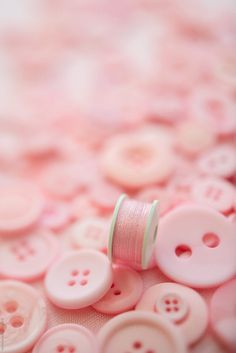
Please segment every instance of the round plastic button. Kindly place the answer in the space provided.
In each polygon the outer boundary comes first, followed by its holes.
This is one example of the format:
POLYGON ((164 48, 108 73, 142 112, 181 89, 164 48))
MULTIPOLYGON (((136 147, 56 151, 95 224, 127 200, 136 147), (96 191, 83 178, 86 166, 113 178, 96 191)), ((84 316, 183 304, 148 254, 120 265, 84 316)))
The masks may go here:
POLYGON ((113 270, 113 283, 110 289, 104 297, 98 302, 93 305, 96 310, 103 313, 111 314, 115 314, 123 312, 133 308, 139 299, 142 293, 143 285, 142 279, 138 273, 127 267, 115 267, 113 270))
POLYGON ((217 289, 213 295, 210 305, 210 315, 211 325, 213 328, 213 330, 219 339, 227 348, 229 352, 236 353, 236 334, 235 336, 236 328, 236 278, 217 289))
POLYGON ((232 210, 236 196, 236 192, 231 184, 227 181, 216 178, 208 177, 210 178, 205 178, 197 180, 193 185, 191 194, 193 201, 195 201, 211 207, 222 213, 227 213, 232 210))
POLYGON ((163 316, 164 316, 178 326, 178 327, 182 332, 187 344, 190 345, 194 343, 202 336, 206 329, 208 322, 208 312, 206 304, 201 296, 194 290, 185 286, 173 283, 162 283, 153 286, 147 289, 136 306, 136 310, 141 310, 154 312, 163 316))
POLYGON ((216 286, 229 279, 236 273, 236 260, 235 253, 236 239, 232 225, 227 218, 214 210, 203 206, 190 204, 181 206, 170 212, 165 216, 161 220, 155 248, 156 256, 156 261, 160 269, 168 276, 174 280, 193 287, 209 287, 216 286))
POLYGON ((56 257, 58 250, 57 240, 49 233, 42 230, 37 230, 26 236, 16 237, 4 240, 0 243, 0 275, 7 278, 18 279, 16 280, 32 281, 42 276, 46 271, 56 257))
POLYGON ((130 312, 124 313, 110 320, 103 326, 98 335, 98 340, 99 338, 101 352, 106 353, 134 352, 155 353, 182 353, 186 352, 185 344, 179 330, 167 320, 160 316, 158 316, 152 313, 134 311, 130 312))
POLYGON ((2 280, 0 284, 0 350, 5 353, 24 353, 31 349, 34 344, 42 334, 46 326, 46 305, 36 290, 29 286, 18 281, 2 280))
POLYGON ((106 255, 94 250, 77 250, 66 255, 53 265, 47 274, 45 281, 45 286, 48 297, 57 306, 68 309, 77 309, 85 307, 95 303, 104 296, 111 286, 112 282, 112 267, 106 255))
POLYGON ((89 330, 82 326, 74 324, 63 324, 52 328, 45 333, 40 339, 35 346, 32 353, 79 353, 94 353, 98 352, 96 340, 92 333, 89 330))
POLYGON ((191 156, 199 153, 205 150, 215 142, 215 136, 212 131, 206 124, 200 123, 194 120, 192 121, 185 121, 178 126, 177 133, 177 144, 180 150, 186 154, 191 156))
POLYGON ((200 171, 206 174, 218 177, 228 178, 233 176, 236 171, 236 162, 235 147, 228 145, 220 145, 215 147, 211 150, 207 152, 202 156, 201 156, 197 162, 198 167, 200 171))
POLYGON ((89 217, 91 218, 86 218, 73 224, 70 228, 66 230, 66 233, 69 237, 72 244, 75 248, 90 248, 102 251, 106 251, 107 249, 109 231, 108 222, 104 219, 97 217, 89 217))
POLYGON ((24 230, 28 228, 34 224, 39 218, 42 211, 43 205, 43 201, 42 196, 38 190, 32 184, 24 182, 14 182, 16 183, 1 184, 0 187, 0 235, 5 236, 11 235, 24 230))
POLYGON ((108 141, 101 155, 101 163, 104 174, 118 184, 125 187, 134 189, 157 182, 163 182, 169 177, 173 170, 173 166, 172 155, 169 148, 166 147, 166 144, 158 142, 156 138, 148 133, 143 135, 136 133, 138 134, 122 134, 124 135, 114 137, 108 141))

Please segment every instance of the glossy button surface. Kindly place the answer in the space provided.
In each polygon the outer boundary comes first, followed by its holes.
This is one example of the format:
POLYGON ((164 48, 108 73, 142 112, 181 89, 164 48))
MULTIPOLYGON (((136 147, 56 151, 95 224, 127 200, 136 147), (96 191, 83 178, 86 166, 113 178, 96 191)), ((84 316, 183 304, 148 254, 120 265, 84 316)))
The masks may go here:
POLYGON ((85 249, 68 253, 55 264, 51 268, 48 272, 45 281, 45 286, 46 292, 50 300, 57 306, 68 309, 78 309, 93 304, 104 296, 109 289, 112 283, 112 270, 111 265, 106 255, 94 250, 86 250, 85 249))
POLYGON ((147 289, 136 306, 136 310, 150 311, 165 317, 175 324, 180 329, 187 344, 193 344, 202 336, 206 329, 208 322, 208 310, 206 304, 201 296, 194 290, 185 286, 173 283, 160 283, 162 284, 157 284, 147 289))
POLYGON ((0 236, 7 236, 24 230, 28 228, 34 224, 38 220, 43 208, 43 200, 41 194, 36 187, 30 183, 24 182, 12 182, 0 185, 0 236))
POLYGON ((42 334, 46 326, 46 305, 37 291, 30 286, 17 281, 4 280, 0 282, 0 343, 1 341, 0 350, 3 348, 2 352, 7 353, 24 353, 28 351, 42 334))
POLYGON ((198 205, 188 204, 177 208, 169 213, 161 219, 155 249, 156 257, 156 261, 160 269, 170 278, 181 283, 194 287, 209 287, 216 286, 231 278, 236 272, 236 260, 235 253, 236 239, 232 225, 227 218, 210 208, 198 205))
POLYGON ((142 294, 143 284, 141 277, 138 273, 127 267, 115 267, 113 270, 113 282, 110 289, 102 299, 93 305, 96 310, 103 313, 111 314, 115 314, 123 312, 128 310, 134 307, 137 302, 142 294))
POLYGON ((210 313, 211 325, 215 334, 224 345, 229 352, 236 353, 236 334, 235 336, 236 329, 236 278, 218 288, 213 295, 210 305, 210 313))
POLYGON ((31 232, 29 235, 7 239, 0 242, 0 273, 3 277, 27 281, 31 281, 43 275, 56 257, 58 250, 58 244, 54 236, 44 230, 37 229, 31 232))
POLYGON ((97 344, 94 336, 89 330, 82 326, 75 324, 63 324, 54 327, 47 331, 40 339, 35 346, 32 353, 90 353, 94 353, 98 352, 97 344))
POLYGON ((131 312, 124 313, 110 320, 103 326, 98 335, 98 340, 99 338, 101 352, 106 353, 112 353, 129 352, 134 353, 138 352, 151 353, 185 353, 186 349, 184 341, 179 330, 174 325, 164 318, 151 313, 133 311, 131 312))

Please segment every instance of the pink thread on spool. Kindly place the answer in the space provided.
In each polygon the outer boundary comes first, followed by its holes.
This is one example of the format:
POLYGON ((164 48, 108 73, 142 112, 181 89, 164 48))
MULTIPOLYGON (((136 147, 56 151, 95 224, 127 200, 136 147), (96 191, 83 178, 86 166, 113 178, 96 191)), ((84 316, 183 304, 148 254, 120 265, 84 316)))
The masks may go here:
POLYGON ((119 197, 115 207, 111 224, 108 248, 108 256, 112 262, 121 263, 137 269, 147 269, 150 262, 157 233, 159 213, 158 201, 156 200, 151 204, 138 201, 127 198, 127 195, 124 194, 119 197))

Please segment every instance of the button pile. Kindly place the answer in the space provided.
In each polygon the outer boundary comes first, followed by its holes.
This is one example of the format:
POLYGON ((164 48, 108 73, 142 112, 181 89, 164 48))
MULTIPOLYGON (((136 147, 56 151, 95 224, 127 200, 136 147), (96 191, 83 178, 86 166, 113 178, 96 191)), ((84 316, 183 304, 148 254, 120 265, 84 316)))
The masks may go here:
POLYGON ((34 0, 4 2, 0 12, 0 324, 0 353, 236 353, 236 49, 236 15, 230 1, 158 0, 34 0))

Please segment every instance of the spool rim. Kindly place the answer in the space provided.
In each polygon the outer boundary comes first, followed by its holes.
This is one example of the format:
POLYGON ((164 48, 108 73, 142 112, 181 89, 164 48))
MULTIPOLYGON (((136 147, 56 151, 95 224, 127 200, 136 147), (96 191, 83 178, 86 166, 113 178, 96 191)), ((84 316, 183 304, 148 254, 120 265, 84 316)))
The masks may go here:
POLYGON ((112 257, 113 253, 112 249, 113 245, 114 232, 117 219, 119 211, 120 208, 125 198, 126 200, 127 196, 126 194, 122 194, 118 199, 115 206, 113 213, 110 229, 109 233, 108 248, 108 257, 110 261, 112 261, 112 257))
POLYGON ((148 263, 150 259, 147 258, 147 250, 149 238, 149 237, 153 235, 150 235, 149 236, 152 223, 156 211, 157 209, 157 224, 155 228, 155 232, 154 236, 152 240, 152 244, 154 244, 157 236, 158 224, 160 223, 158 222, 159 216, 159 202, 158 200, 154 200, 151 207, 147 220, 145 229, 143 243, 142 250, 142 254, 141 265, 142 269, 146 269, 148 267, 148 263))

